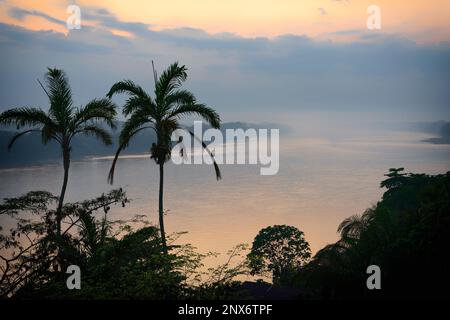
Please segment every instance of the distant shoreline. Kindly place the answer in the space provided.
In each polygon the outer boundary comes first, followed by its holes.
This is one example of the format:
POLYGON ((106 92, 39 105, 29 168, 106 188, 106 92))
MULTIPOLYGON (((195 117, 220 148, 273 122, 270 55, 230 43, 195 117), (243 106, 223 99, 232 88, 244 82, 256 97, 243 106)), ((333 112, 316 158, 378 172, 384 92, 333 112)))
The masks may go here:
POLYGON ((424 142, 433 144, 444 145, 450 145, 450 137, 446 137, 440 136, 441 137, 437 137, 429 138, 421 141, 424 142))

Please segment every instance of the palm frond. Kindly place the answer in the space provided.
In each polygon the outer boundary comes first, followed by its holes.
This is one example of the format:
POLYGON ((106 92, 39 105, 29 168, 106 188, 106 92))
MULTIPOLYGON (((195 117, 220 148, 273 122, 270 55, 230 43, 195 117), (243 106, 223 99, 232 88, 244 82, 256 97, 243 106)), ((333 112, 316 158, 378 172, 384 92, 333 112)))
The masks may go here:
POLYGON ((364 223, 364 224, 368 225, 372 222, 375 217, 376 211, 376 206, 373 206, 373 207, 366 209, 362 215, 361 218, 364 223))
POLYGON ((186 90, 178 90, 166 96, 165 100, 165 104, 167 108, 169 108, 174 105, 176 106, 185 105, 195 104, 196 100, 195 96, 190 92, 186 90))
POLYGON ((150 115, 146 109, 142 109, 135 111, 129 119, 125 121, 125 122, 123 126, 119 137, 121 145, 124 141, 129 141, 135 130, 144 125, 149 123, 153 123, 153 121, 150 115))
POLYGON ((126 148, 131 138, 133 137, 139 132, 146 129, 150 128, 152 127, 147 126, 139 128, 128 134, 127 139, 123 140, 120 144, 118 149, 117 150, 114 158, 108 175, 108 180, 107 178, 108 183, 112 185, 114 181, 114 177, 115 169, 116 164, 121 151, 126 148))
POLYGON ((74 136, 75 135, 79 133, 87 135, 91 135, 94 136, 100 140, 106 145, 110 145, 112 144, 112 140, 111 136, 109 132, 103 128, 102 128, 97 125, 85 125, 74 132, 74 136))
POLYGON ((174 90, 181 86, 181 83, 187 79, 187 68, 183 65, 184 66, 179 66, 177 61, 168 67, 161 75, 158 80, 155 86, 155 92, 158 102, 162 102, 166 96, 170 94, 174 90))
MULTIPOLYGON (((112 184, 116 162, 121 151, 126 147, 133 136, 138 132, 146 128, 153 128, 157 136, 157 142, 152 145, 152 158, 158 161, 162 161, 170 159, 171 134, 179 127, 178 119, 192 115, 200 116, 214 128, 220 128, 220 117, 215 110, 203 104, 196 103, 195 95, 186 90, 177 90, 187 78, 187 68, 176 63, 171 64, 158 78, 154 69, 155 83, 155 99, 153 99, 139 86, 130 80, 125 80, 115 83, 111 88, 107 95, 110 99, 115 93, 127 93, 129 96, 123 108, 123 114, 128 118, 122 128, 119 139, 119 147, 115 155, 108 177, 108 182, 112 184)), ((203 147, 212 158, 217 180, 221 180, 221 173, 214 156, 203 141, 199 140, 192 132, 188 131, 195 138, 201 142, 203 147)))
POLYGON ((116 83, 112 86, 110 90, 107 94, 107 97, 111 99, 114 94, 125 93, 135 96, 145 98, 150 98, 145 91, 141 87, 130 80, 124 80, 116 83))
POLYGON ((147 109, 148 113, 154 118, 156 118, 156 106, 153 101, 149 96, 131 96, 131 97, 127 99, 123 107, 122 112, 124 116, 128 116, 133 113, 141 109, 147 109))
POLYGON ((170 118, 175 117, 179 118, 185 116, 193 115, 197 115, 201 117, 205 120, 214 128, 219 129, 221 120, 219 114, 213 109, 203 104, 197 104, 192 104, 182 105, 174 109, 169 113, 167 117, 170 118))
POLYGON ((46 76, 47 91, 50 101, 50 108, 49 112, 57 119, 62 123, 67 117, 71 115, 73 102, 72 99, 72 95, 68 80, 64 71, 59 69, 53 68, 48 68, 46 76))
POLYGON ((213 161, 213 163, 215 171, 217 181, 221 180, 222 178, 220 170, 218 165, 215 160, 215 158, 211 151, 210 151, 205 143, 192 132, 189 130, 187 130, 193 138, 194 137, 197 141, 201 142, 202 146, 208 153, 213 161))
POLYGON ((105 98, 103 99, 94 99, 92 100, 82 108, 78 109, 74 116, 72 120, 72 129, 76 130, 78 126, 84 123, 92 121, 104 121, 110 128, 115 128, 114 120, 117 113, 115 104, 110 100, 105 98))
POLYGON ((16 134, 10 141, 7 147, 7 150, 10 151, 12 147, 13 146, 17 139, 31 132, 36 132, 41 131, 38 129, 30 129, 16 134))
POLYGON ((8 110, 0 114, 0 124, 9 125, 13 124, 19 129, 25 126, 29 127, 34 126, 42 127, 42 126, 46 125, 56 130, 56 125, 48 116, 45 112, 40 109, 36 108, 28 107, 21 107, 8 110))
POLYGON ((80 214, 79 220, 81 224, 81 229, 82 241, 84 245, 90 254, 93 254, 97 246, 99 238, 96 222, 94 217, 88 213, 84 212, 80 214))
POLYGON ((341 234, 341 238, 345 239, 348 238, 358 238, 361 232, 364 227, 364 222, 360 216, 358 215, 353 215, 343 220, 338 227, 337 231, 341 234))

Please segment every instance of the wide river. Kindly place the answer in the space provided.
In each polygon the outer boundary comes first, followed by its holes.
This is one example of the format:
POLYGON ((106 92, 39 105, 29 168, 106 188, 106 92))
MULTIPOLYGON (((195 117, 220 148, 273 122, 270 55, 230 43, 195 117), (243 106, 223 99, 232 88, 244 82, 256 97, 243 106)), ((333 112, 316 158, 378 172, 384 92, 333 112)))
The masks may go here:
MULTIPOLYGON (((405 167, 407 172, 443 173, 450 170, 450 145, 436 145, 420 142, 424 135, 390 131, 384 135, 346 139, 298 139, 291 137, 281 139, 279 174, 272 176, 260 176, 259 165, 221 165, 223 179, 217 183, 212 166, 206 165, 176 165, 169 163, 166 167, 165 191, 166 227, 168 232, 189 231, 180 240, 191 243, 203 252, 212 251, 223 253, 238 243, 250 243, 261 228, 276 224, 294 225, 303 231, 314 252, 337 239, 336 228, 343 219, 351 215, 361 213, 379 200, 383 191, 378 185, 390 167, 405 167)), ((126 157, 119 159, 114 186, 107 185, 106 178, 112 160, 93 158, 72 162, 66 201, 77 201, 90 198, 117 187, 124 187, 132 201, 127 207, 113 207, 110 213, 110 219, 130 218, 136 214, 146 214, 153 223, 157 224, 158 192, 158 168, 147 156, 126 157)), ((62 180, 62 167, 56 163, 48 165, 10 169, 0 169, 0 198, 17 196, 31 190, 46 190, 58 194, 62 180)), ((0 221, 3 226, 6 221, 0 221)))

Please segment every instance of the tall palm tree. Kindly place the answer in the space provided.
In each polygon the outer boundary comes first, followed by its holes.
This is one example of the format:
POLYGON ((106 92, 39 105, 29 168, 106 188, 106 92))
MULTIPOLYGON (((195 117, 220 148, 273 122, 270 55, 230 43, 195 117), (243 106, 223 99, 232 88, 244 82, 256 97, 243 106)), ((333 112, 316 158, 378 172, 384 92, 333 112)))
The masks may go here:
MULTIPOLYGON (((189 91, 179 89, 187 77, 187 68, 175 62, 164 71, 159 78, 153 69, 155 85, 153 98, 141 87, 130 80, 126 80, 115 83, 111 88, 107 95, 110 99, 114 94, 125 93, 129 96, 123 107, 123 115, 128 118, 124 124, 120 136, 120 144, 113 161, 108 180, 112 185, 116 162, 121 151, 126 148, 130 140, 139 132, 149 128, 153 129, 156 135, 156 142, 151 145, 151 157, 159 167, 159 221, 161 237, 164 252, 167 253, 167 248, 164 225, 163 193, 164 177, 164 164, 171 158, 171 136, 174 130, 182 128, 177 120, 187 116, 196 115, 202 118, 214 128, 220 128, 220 117, 215 110, 201 103, 197 102, 195 96, 189 91)), ((220 172, 212 154, 202 141, 203 148, 205 148, 213 159, 217 180, 221 178, 220 172)), ((191 135, 195 137, 193 133, 189 131, 191 135)))
POLYGON ((0 124, 10 125, 12 124, 16 125, 18 130, 24 127, 28 129, 16 134, 11 140, 8 146, 9 151, 17 139, 31 132, 40 132, 44 145, 53 140, 61 146, 63 160, 64 176, 56 213, 56 232, 59 237, 61 233, 62 208, 66 191, 70 164, 71 142, 74 137, 79 134, 93 135, 105 144, 109 146, 112 142, 110 134, 102 127, 98 125, 100 121, 106 123, 108 127, 115 128, 114 121, 116 114, 116 106, 108 99, 96 99, 92 100, 83 107, 78 108, 73 106, 71 90, 64 70, 48 68, 45 79, 47 89, 39 82, 48 97, 50 104, 48 111, 46 112, 39 108, 31 107, 21 107, 8 110, 0 114, 0 124))

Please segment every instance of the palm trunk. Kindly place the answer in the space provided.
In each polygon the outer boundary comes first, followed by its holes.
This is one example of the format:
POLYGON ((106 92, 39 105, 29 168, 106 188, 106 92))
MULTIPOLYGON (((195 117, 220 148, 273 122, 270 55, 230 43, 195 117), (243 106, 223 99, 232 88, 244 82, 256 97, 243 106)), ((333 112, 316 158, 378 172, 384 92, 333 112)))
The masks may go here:
POLYGON ((67 147, 63 147, 63 157, 64 177, 63 184, 61 189, 56 216, 56 225, 57 231, 56 229, 57 236, 61 236, 62 209, 66 190, 68 181, 68 177, 70 164, 70 149, 67 147))
POLYGON ((159 220, 161 237, 163 248, 163 253, 167 255, 167 247, 165 234, 164 223, 163 199, 163 194, 164 174, 164 162, 161 161, 159 165, 160 180, 159 189, 159 220))

